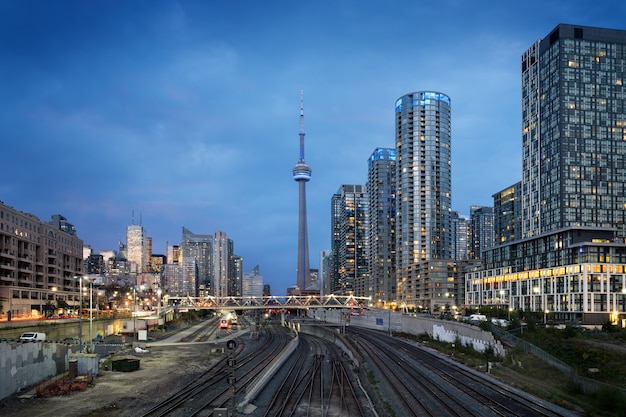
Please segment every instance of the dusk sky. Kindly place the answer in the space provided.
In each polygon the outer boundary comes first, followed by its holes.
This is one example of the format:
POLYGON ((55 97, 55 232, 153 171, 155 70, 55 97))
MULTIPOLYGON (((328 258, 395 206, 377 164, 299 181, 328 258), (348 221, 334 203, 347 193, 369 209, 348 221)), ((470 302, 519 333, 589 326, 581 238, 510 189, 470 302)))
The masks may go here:
POLYGON ((141 223, 154 243, 154 253, 165 253, 167 244, 180 244, 183 226, 198 234, 212 234, 218 229, 234 240, 236 254, 243 257, 245 273, 256 267, 277 296, 296 281, 298 186, 291 173, 298 159, 300 90, 304 90, 305 160, 312 170, 312 179, 307 185, 309 239, 311 267, 319 267, 319 251, 330 249, 330 199, 342 184, 366 184, 367 159, 376 147, 394 147, 394 102, 404 94, 425 90, 445 92, 452 100, 452 209, 468 215, 470 205, 493 205, 493 194, 521 179, 520 55, 560 23, 626 29, 626 2, 622 0, 569 0, 491 1, 443 0, 195 1, 56 1, 0 0, 0 202, 48 221, 53 214, 62 214, 77 228, 78 236, 96 252, 118 248, 128 225, 141 223))

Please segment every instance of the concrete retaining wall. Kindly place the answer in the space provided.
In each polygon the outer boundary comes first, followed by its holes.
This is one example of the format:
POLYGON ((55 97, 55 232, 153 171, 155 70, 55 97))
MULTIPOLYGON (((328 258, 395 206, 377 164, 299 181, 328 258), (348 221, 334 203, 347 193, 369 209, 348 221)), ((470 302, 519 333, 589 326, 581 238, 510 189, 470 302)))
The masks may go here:
POLYGON ((0 342, 0 400, 22 390, 42 382, 50 378, 68 371, 70 359, 76 359, 78 363, 78 374, 83 375, 99 375, 99 356, 94 354, 85 354, 78 353, 80 349, 79 345, 51 342, 29 342, 25 343, 13 342, 0 342))
POLYGON ((67 359, 69 346, 55 343, 13 343, 1 342, 0 347, 0 389, 0 399, 5 398, 20 390, 29 387, 66 370, 67 359))
POLYGON ((29 331, 46 333, 47 341, 60 341, 67 337, 73 337, 78 338, 79 333, 79 329, 82 325, 83 339, 86 343, 101 333, 105 336, 119 332, 122 326, 123 319, 99 320, 94 320, 90 326, 88 319, 81 320, 75 319, 59 319, 55 320, 41 320, 25 322, 0 322, 0 339, 17 339, 22 334, 29 331), (91 329, 91 337, 89 335, 91 329))
POLYGON ((252 383, 247 389, 243 401, 236 407, 240 411, 249 403, 251 399, 255 398, 260 390, 267 382, 280 368, 298 346, 299 342, 299 338, 297 334, 296 335, 264 371, 259 378, 252 383))
POLYGON ((434 339, 451 343, 460 343, 465 346, 472 346, 475 351, 483 352, 489 347, 493 348, 495 356, 505 357, 506 352, 500 341, 496 340, 492 333, 481 329, 477 326, 461 322, 418 316, 409 316, 387 310, 366 310, 361 314, 344 316, 340 310, 327 310, 323 312, 317 311, 312 312, 313 316, 319 319, 323 317, 329 322, 342 326, 356 326, 383 331, 391 333, 427 334, 434 339))
POLYGON ((341 334, 339 334, 336 328, 329 328, 321 326, 315 326, 304 324, 300 325, 300 332, 306 334, 323 339, 332 343, 340 348, 350 359, 354 367, 360 367, 360 359, 355 357, 355 353, 346 345, 341 334))

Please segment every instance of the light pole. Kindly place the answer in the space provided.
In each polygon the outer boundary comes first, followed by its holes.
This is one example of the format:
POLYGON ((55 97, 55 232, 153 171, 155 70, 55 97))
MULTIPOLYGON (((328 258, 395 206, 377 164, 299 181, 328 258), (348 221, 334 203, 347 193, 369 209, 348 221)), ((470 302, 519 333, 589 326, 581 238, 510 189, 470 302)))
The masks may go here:
POLYGON ((133 289, 134 306, 133 319, 134 317, 133 323, 134 337, 134 341, 137 342, 137 338, 138 338, 136 323, 137 309, 137 301, 136 290, 136 286, 134 286, 133 289))
POLYGON ((81 354, 83 350, 82 329, 82 280, 83 276, 76 276, 76 277, 79 281, 79 306, 78 310, 79 320, 79 334, 80 348, 80 352, 81 354))
POLYGON ((93 283, 91 280, 89 283, 90 290, 89 295, 89 309, 90 319, 89 334, 89 338, 91 345, 91 351, 93 351, 93 341, 92 328, 93 316, 92 299, 93 287, 93 283))
POLYGON ((161 307, 161 296, 162 292, 160 288, 157 291, 157 303, 158 301, 157 310, 157 329, 158 329, 160 325, 161 313, 160 315, 161 307))

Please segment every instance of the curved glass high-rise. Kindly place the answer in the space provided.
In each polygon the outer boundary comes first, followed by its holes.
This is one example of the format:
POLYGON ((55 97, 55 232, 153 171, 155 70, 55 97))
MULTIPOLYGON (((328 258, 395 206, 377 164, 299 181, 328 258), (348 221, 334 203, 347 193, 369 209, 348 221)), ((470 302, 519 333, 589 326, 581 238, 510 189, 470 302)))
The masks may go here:
MULTIPOLYGON (((397 100, 395 106, 396 155, 397 207, 396 229, 397 271, 399 275, 398 291, 407 302, 419 304, 421 299, 425 301, 437 298, 438 294, 429 294, 432 290, 427 283, 428 279, 423 276, 422 269, 433 269, 426 261, 452 259, 451 228, 451 99, 443 93, 430 91, 421 91, 404 95, 397 100)), ((447 293, 445 281, 437 292, 447 293)))

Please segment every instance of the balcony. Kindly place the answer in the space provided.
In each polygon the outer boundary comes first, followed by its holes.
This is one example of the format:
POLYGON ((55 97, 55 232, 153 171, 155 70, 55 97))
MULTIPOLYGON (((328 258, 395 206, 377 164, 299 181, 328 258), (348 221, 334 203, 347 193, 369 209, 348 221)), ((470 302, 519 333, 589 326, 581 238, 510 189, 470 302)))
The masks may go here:
POLYGON ((5 248, 0 251, 0 257, 7 257, 12 259, 16 259, 15 251, 14 253, 11 249, 5 248))

